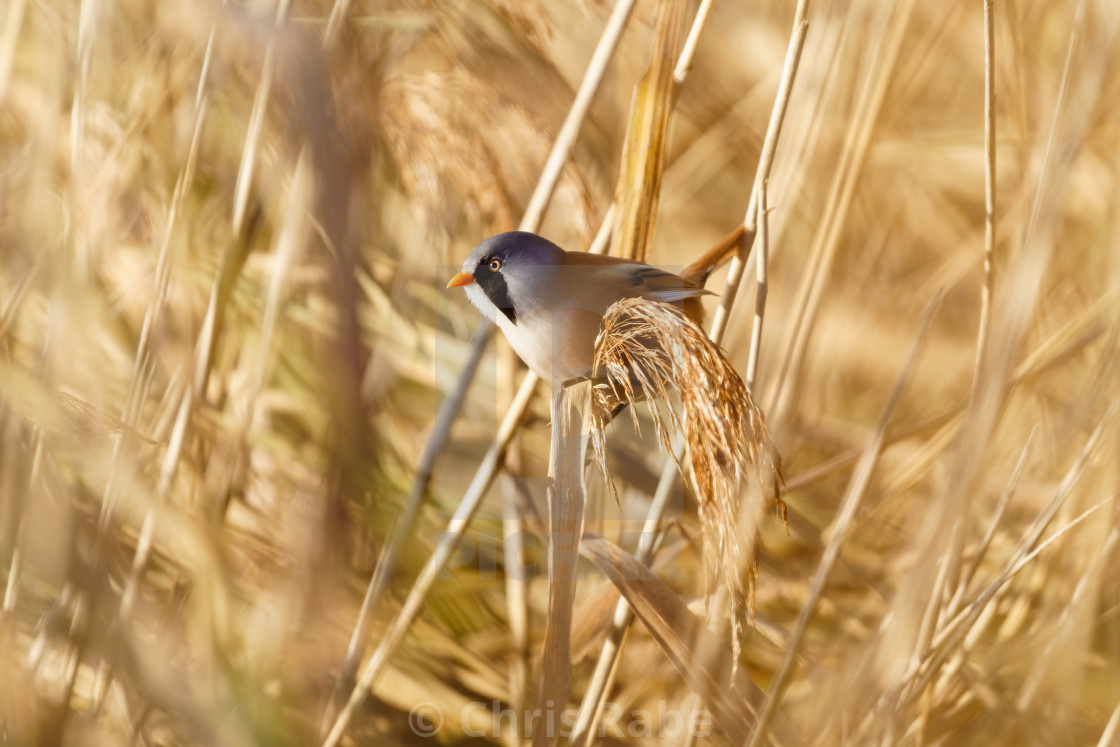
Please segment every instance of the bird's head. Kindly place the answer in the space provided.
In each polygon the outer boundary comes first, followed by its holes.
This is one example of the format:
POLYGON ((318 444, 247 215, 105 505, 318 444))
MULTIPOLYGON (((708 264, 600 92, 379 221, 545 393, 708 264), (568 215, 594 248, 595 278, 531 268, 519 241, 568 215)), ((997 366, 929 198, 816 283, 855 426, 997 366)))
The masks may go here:
POLYGON ((450 280, 447 287, 464 287, 470 300, 491 320, 497 322, 499 312, 512 324, 517 324, 518 317, 539 306, 539 299, 548 294, 556 266, 563 263, 564 253, 558 246, 538 235, 526 232, 507 232, 490 237, 478 245, 465 260, 461 271, 450 280))

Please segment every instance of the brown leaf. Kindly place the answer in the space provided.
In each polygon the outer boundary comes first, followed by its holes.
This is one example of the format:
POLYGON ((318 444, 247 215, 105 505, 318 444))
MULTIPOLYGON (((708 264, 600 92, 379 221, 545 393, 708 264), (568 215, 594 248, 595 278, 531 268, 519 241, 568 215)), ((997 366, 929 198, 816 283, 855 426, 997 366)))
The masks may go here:
POLYGON ((659 199, 661 180, 665 165, 668 125, 675 85, 673 74, 679 43, 683 6, 682 0, 663 0, 659 4, 651 61, 635 90, 615 198, 620 209, 612 254, 644 262, 649 252, 659 199))
MULTIPOLYGON (((750 733, 764 695, 740 667, 736 670, 729 688, 720 685, 729 681, 730 657, 720 657, 714 666, 697 656, 697 651, 718 651, 723 647, 689 610, 679 596, 648 568, 631 555, 602 537, 586 535, 581 544, 581 550, 615 585, 688 685, 703 698, 705 706, 712 712, 713 722, 734 744, 742 743, 750 733)), ((788 725, 778 724, 774 736, 779 744, 797 744, 801 741, 788 725)))

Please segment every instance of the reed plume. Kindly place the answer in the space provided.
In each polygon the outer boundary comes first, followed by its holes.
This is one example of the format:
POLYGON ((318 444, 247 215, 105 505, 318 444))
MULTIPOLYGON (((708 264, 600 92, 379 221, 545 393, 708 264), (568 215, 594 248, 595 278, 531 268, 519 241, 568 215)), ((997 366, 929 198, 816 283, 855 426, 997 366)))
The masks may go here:
MULTIPOLYGON (((731 603, 734 655, 738 658, 745 617, 753 612, 755 561, 746 551, 740 529, 741 495, 752 475, 760 486, 772 486, 773 504, 785 520, 785 507, 780 496, 782 481, 780 459, 762 413, 739 376, 716 344, 676 306, 632 297, 609 307, 596 346, 593 405, 595 461, 610 483, 605 446, 605 428, 622 402, 646 401, 662 451, 676 459, 672 438, 679 433, 687 448, 686 464, 677 463, 683 473, 685 466, 696 495, 703 541, 706 593, 710 598, 713 582, 723 583, 731 603), (744 591, 741 570, 748 568, 748 587, 744 591), (672 407, 672 393, 679 399, 679 408, 672 407)), ((629 409, 635 426, 639 427, 637 408, 629 409)))

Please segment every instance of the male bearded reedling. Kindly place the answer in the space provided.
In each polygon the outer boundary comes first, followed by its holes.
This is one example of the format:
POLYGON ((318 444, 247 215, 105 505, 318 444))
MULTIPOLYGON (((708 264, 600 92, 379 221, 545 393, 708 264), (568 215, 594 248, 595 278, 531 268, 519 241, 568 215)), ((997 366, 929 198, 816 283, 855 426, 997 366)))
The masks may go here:
POLYGON ((507 232, 490 237, 477 246, 464 261, 463 269, 449 281, 447 288, 464 287, 471 302, 501 329, 513 349, 536 375, 558 388, 566 381, 592 375, 595 342, 606 310, 620 299, 637 297, 680 305, 686 316, 701 325, 703 313, 700 296, 710 293, 702 287, 712 269, 736 248, 743 234, 742 226, 678 275, 627 259, 564 250, 540 236, 526 232, 507 232))

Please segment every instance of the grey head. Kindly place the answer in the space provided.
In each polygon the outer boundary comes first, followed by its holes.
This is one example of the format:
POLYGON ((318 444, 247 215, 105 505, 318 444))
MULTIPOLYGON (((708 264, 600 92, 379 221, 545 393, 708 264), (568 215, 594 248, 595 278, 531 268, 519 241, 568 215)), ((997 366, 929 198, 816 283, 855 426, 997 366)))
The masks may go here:
POLYGON ((482 312, 487 313, 478 292, 514 325, 519 318, 539 307, 539 299, 550 295, 553 273, 547 268, 564 263, 565 251, 541 236, 529 232, 516 231, 498 234, 481 242, 464 261, 463 272, 473 275, 478 291, 468 286, 468 294, 482 312))

